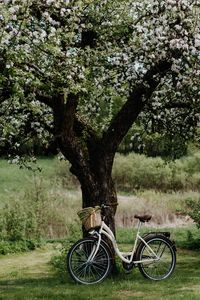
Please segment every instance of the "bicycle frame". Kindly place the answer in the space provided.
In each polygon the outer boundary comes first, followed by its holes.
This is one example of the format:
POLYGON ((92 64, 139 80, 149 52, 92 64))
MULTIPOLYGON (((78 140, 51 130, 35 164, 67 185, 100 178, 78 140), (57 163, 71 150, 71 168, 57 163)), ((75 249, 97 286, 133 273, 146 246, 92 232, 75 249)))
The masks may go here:
POLYGON ((93 260, 98 251, 101 241, 102 237, 101 235, 103 234, 111 240, 109 241, 111 241, 116 254, 121 260, 127 263, 131 263, 131 262, 135 264, 148 262, 148 263, 156 261, 160 259, 152 249, 140 235, 141 222, 139 220, 138 223, 136 238, 134 243, 133 250, 130 252, 121 252, 119 249, 115 238, 114 235, 110 229, 105 223, 103 220, 99 231, 99 232, 93 230, 89 233, 91 234, 95 234, 94 233, 98 236, 98 240, 97 245, 93 250, 88 258, 88 262, 93 260), (139 240, 143 242, 147 247, 149 251, 149 253, 153 255, 155 257, 143 260, 137 260, 133 261, 134 254, 139 240))

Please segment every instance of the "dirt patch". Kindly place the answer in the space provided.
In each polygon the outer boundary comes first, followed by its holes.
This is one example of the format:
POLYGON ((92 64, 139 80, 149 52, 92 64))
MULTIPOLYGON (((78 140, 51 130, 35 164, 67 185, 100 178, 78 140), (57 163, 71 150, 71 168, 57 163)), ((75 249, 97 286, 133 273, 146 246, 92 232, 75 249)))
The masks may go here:
POLYGON ((118 209, 116 215, 116 222, 117 226, 122 227, 132 227, 136 225, 138 221, 134 217, 135 214, 149 214, 153 216, 150 222, 145 225, 148 227, 156 227, 158 226, 162 228, 166 227, 171 228, 176 227, 186 227, 194 224, 193 220, 187 215, 183 215, 182 213, 175 212, 168 207, 168 203, 161 201, 150 201, 149 199, 141 198, 134 196, 118 196, 118 200, 119 204, 118 209))

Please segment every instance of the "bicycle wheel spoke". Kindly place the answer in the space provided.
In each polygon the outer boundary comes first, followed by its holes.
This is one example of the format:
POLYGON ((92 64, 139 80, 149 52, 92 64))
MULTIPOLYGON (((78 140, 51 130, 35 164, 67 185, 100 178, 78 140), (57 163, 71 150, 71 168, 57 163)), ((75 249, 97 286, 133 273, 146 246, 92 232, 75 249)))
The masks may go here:
POLYGON ((105 266, 100 265, 93 263, 93 267, 96 269, 98 269, 102 271, 106 270, 105 269, 105 266))
POLYGON ((73 279, 80 283, 90 284, 98 282, 102 280, 106 277, 109 272, 110 268, 110 258, 108 250, 101 243, 95 257, 93 257, 97 244, 96 240, 92 238, 86 238, 75 244, 70 250, 68 254, 68 269, 73 279), (89 256, 93 259, 88 260, 89 256))
POLYGON ((82 277, 82 275, 84 272, 84 268, 79 268, 75 271, 74 269, 76 276, 82 277))
POLYGON ((101 274, 105 271, 99 268, 97 267, 99 266, 96 266, 92 265, 91 268, 96 274, 97 272, 97 274, 100 278, 101 274), (99 270, 100 270, 100 271, 99 272, 99 270), (103 271, 103 272, 102 273, 102 271, 103 271))
POLYGON ((86 263, 82 263, 82 264, 76 266, 74 269, 75 272, 79 270, 80 269, 81 270, 85 264, 86 263))
POLYGON ((147 242, 148 244, 148 248, 144 243, 140 250, 140 261, 144 260, 146 262, 139 264, 139 268, 141 272, 144 276, 154 280, 161 280, 167 278, 172 272, 175 266, 175 260, 176 260, 174 251, 169 243, 164 238, 160 236, 161 237, 156 237, 151 239, 147 242), (149 263, 148 264, 148 259, 154 259, 154 258, 153 254, 148 254, 152 252, 151 251, 150 248, 157 256, 157 257, 153 262, 149 263))

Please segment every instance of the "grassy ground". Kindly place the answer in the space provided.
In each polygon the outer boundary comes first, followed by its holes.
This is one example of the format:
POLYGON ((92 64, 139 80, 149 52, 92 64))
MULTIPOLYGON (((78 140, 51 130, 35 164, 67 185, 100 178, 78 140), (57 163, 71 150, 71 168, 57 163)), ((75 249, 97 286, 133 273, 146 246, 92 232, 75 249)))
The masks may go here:
POLYGON ((127 275, 120 267, 120 274, 115 278, 106 279, 103 283, 93 286, 88 286, 78 285, 73 282, 67 277, 66 282, 62 283, 57 275, 52 269, 49 261, 52 254, 56 252, 52 245, 49 245, 44 248, 25 254, 7 256, 0 258, 1 267, 0 270, 0 300, 33 300, 37 299, 50 300, 59 300, 63 299, 72 300, 88 300, 92 299, 101 300, 105 299, 110 300, 125 300, 140 299, 153 300, 157 299, 174 300, 185 299, 198 300, 200 297, 200 287, 199 283, 200 273, 200 253, 180 250, 178 250, 177 257, 177 266, 174 273, 171 278, 161 282, 154 282, 147 280, 139 273, 138 269, 133 270, 131 274, 127 275))
MULTIPOLYGON (((19 198, 29 186, 33 185, 33 178, 34 176, 32 171, 25 169, 20 169, 18 165, 9 164, 7 160, 3 159, 0 159, 0 206, 7 201, 12 197, 17 195, 19 198)), ((55 171, 56 160, 52 159, 39 159, 38 166, 42 168, 42 170, 39 174, 45 178, 52 178, 55 171)))

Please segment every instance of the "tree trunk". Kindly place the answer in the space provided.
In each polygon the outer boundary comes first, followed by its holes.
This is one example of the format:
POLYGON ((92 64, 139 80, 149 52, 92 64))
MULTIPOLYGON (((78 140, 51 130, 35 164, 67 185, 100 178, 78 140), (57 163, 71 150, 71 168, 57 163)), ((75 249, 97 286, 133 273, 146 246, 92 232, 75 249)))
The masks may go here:
MULTIPOLYGON (((96 185, 91 188, 92 187, 88 184, 87 186, 87 183, 81 184, 82 196, 82 204, 83 208, 92 206, 93 207, 97 205, 105 204, 109 207, 104 209, 103 214, 105 217, 104 221, 107 225, 112 231, 115 236, 116 236, 115 224, 115 216, 117 205, 118 205, 117 200, 117 196, 113 181, 110 175, 109 179, 106 175, 107 174, 102 174, 101 181, 99 178, 99 182, 96 185)), ((112 255, 112 275, 114 275, 118 274, 118 271, 116 266, 115 255, 115 251, 113 247, 112 242, 107 237, 103 235, 102 237, 108 245, 111 251, 112 255)), ((87 236, 87 232, 86 232, 83 227, 83 236, 87 236)))
MULTIPOLYGON (((112 168, 109 164, 105 164, 105 161, 101 155, 101 160, 98 160, 96 155, 93 155, 89 165, 90 172, 90 176, 88 178, 88 174, 84 174, 83 170, 78 170, 80 169, 72 165, 71 171, 78 179, 81 185, 82 195, 82 208, 90 207, 94 207, 103 204, 110 206, 104 210, 105 219, 104 220, 107 225, 112 231, 114 235, 116 234, 115 227, 115 216, 117 205, 117 196, 113 181, 111 175, 111 170, 109 173, 108 170, 112 168)), ((115 258, 115 252, 112 244, 110 240, 105 236, 102 237, 108 245, 111 251, 112 255, 112 275, 118 274, 115 258)), ((89 235, 86 231, 83 226, 83 237, 89 235)))
POLYGON ((117 203, 117 197, 114 185, 112 179, 113 178, 110 178, 106 185, 107 185, 106 192, 100 182, 100 184, 95 185, 95 189, 93 188, 91 189, 89 185, 85 184, 81 184, 82 196, 82 206, 83 208, 91 206, 93 207, 99 205, 99 206, 102 204, 106 204, 110 207, 106 209, 105 210, 105 222, 115 235, 115 219, 114 221, 116 211, 117 203))
POLYGON ((89 207, 94 207, 103 204, 109 205, 109 208, 105 210, 105 222, 109 227, 115 235, 115 221, 114 219, 116 211, 117 205, 117 196, 114 184, 112 178, 111 174, 112 166, 112 159, 107 159, 101 152, 96 149, 95 153, 90 154, 90 160, 88 160, 88 170, 90 170, 90 177, 87 173, 83 172, 83 169, 80 170, 79 167, 72 165, 71 171, 78 179, 80 183, 82 192, 82 208, 89 207))

